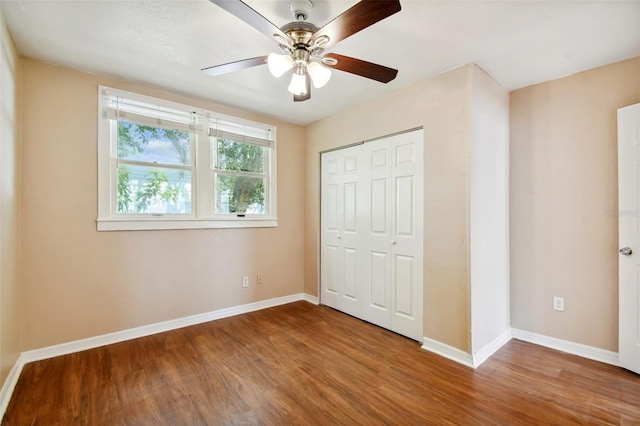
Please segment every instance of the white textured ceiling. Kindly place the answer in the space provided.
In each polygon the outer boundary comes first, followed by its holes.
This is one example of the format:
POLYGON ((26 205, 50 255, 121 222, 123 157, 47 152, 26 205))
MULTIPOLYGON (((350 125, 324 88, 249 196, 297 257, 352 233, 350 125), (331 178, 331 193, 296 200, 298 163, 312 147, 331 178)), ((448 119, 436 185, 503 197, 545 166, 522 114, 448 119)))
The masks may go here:
MULTIPOLYGON (((103 74, 233 106, 300 124, 306 124, 334 114, 348 107, 464 64, 475 62, 506 88, 511 90, 640 55, 640 1, 437 1, 401 0, 402 11, 337 44, 330 51, 399 69, 398 77, 387 85, 335 70, 328 86, 312 91, 312 100, 295 104, 287 90, 288 78, 274 79, 264 65, 217 77, 205 75, 200 68, 266 54, 277 50, 275 42, 207 0, 152 0, 148 1, 104 0, 0 0, 2 15, 21 55, 86 71, 103 74)), ((250 5, 279 27, 292 20, 286 0, 245 0, 250 5)), ((353 5, 356 1, 315 1, 309 20, 320 27, 353 5)))

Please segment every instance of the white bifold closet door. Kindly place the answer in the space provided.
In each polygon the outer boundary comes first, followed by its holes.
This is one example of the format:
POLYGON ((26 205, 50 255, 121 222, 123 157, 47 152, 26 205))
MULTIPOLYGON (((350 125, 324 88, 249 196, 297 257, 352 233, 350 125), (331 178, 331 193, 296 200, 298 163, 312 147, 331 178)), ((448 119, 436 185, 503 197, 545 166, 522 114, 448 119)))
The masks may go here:
POLYGON ((423 130, 416 130, 322 154, 321 223, 321 303, 419 341, 423 339, 423 130))

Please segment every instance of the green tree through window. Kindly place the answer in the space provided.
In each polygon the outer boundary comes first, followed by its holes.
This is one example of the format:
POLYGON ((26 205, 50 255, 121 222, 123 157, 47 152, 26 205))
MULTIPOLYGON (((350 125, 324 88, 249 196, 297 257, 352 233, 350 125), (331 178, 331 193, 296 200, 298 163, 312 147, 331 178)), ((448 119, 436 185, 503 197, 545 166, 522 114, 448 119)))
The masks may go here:
POLYGON ((118 213, 144 213, 154 208, 169 213, 190 213, 185 209, 190 209, 190 196, 186 193, 187 185, 191 185, 191 177, 188 171, 162 166, 167 165, 189 166, 191 162, 190 155, 190 133, 182 131, 160 128, 123 121, 118 121, 118 157, 121 161, 118 168, 118 213), (135 161, 135 164, 128 164, 127 161, 135 161))
POLYGON ((261 146, 243 143, 225 139, 217 138, 217 160, 216 169, 220 170, 243 173, 244 175, 219 173, 217 178, 218 204, 219 213, 227 212, 232 213, 264 213, 265 187, 264 177, 259 176, 264 173, 265 161, 265 148, 261 146), (222 204, 226 204, 224 209, 222 204))

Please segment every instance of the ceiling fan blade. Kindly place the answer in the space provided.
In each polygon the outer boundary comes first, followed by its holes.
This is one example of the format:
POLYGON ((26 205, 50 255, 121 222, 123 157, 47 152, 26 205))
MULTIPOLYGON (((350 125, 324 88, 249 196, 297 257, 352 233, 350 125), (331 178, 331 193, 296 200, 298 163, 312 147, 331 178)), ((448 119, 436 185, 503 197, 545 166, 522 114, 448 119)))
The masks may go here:
POLYGON ((401 7, 399 0, 362 0, 340 15, 313 34, 311 41, 311 45, 319 38, 323 36, 329 36, 329 41, 321 47, 325 49, 350 36, 400 11, 401 7))
POLYGON ((209 67, 201 69, 202 71, 212 76, 216 76, 228 73, 255 66, 262 65, 266 64, 268 56, 263 56, 247 59, 228 63, 209 67))
POLYGON ((311 97, 311 86, 310 77, 307 73, 306 78, 306 94, 304 95, 294 95, 293 99, 295 103, 296 102, 302 102, 310 99, 311 97))
POLYGON ((350 73, 378 81, 383 83, 387 83, 393 80, 397 76, 398 70, 384 66, 369 62, 354 58, 333 53, 331 53, 324 56, 324 58, 329 58, 337 60, 337 64, 324 63, 327 67, 350 73))
POLYGON ((279 28, 245 3, 239 0, 208 0, 210 1, 243 21, 250 25, 267 36, 272 40, 275 34, 287 40, 293 40, 279 28))

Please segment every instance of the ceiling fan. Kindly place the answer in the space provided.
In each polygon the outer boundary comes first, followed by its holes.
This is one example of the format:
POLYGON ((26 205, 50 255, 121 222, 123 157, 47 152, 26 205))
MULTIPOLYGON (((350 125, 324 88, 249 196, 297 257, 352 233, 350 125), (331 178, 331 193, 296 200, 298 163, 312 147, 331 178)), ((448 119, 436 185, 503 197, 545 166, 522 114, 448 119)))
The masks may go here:
POLYGON ((277 42, 282 54, 271 53, 267 55, 214 66, 202 69, 205 73, 216 76, 251 67, 267 64, 272 75, 279 77, 289 70, 293 69, 291 81, 288 89, 293 95, 296 102, 310 100, 311 81, 316 89, 324 86, 330 78, 331 74, 330 68, 357 75, 384 83, 388 83, 396 77, 398 70, 362 60, 333 53, 324 54, 325 50, 348 37, 400 11, 401 7, 399 0, 362 0, 321 28, 306 20, 312 8, 312 2, 308 0, 290 0, 289 8, 293 12, 295 20, 279 28, 241 0, 209 0, 213 3, 252 26, 277 42))

